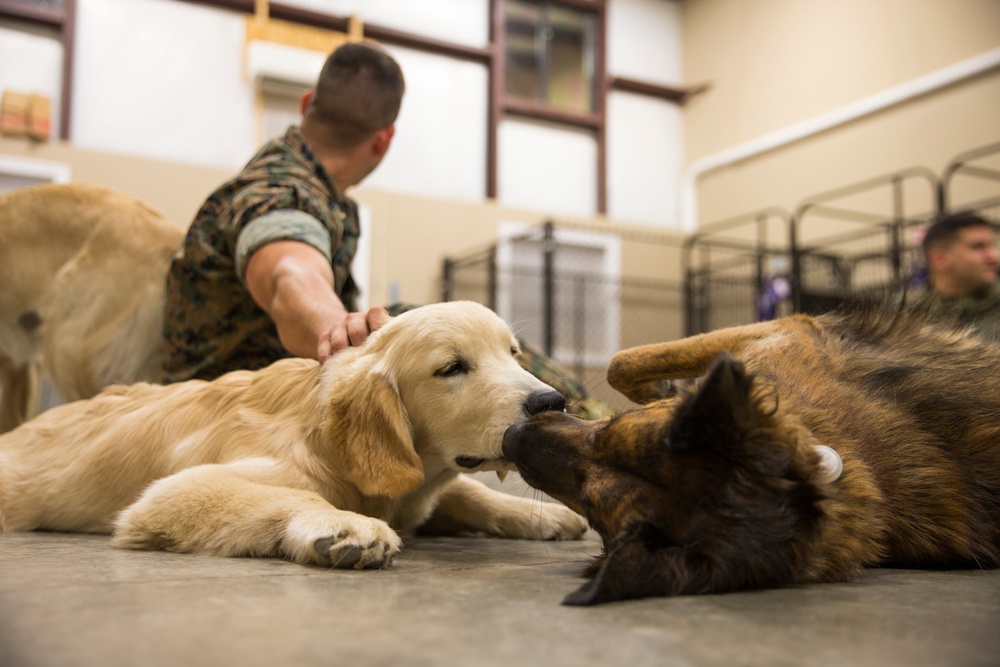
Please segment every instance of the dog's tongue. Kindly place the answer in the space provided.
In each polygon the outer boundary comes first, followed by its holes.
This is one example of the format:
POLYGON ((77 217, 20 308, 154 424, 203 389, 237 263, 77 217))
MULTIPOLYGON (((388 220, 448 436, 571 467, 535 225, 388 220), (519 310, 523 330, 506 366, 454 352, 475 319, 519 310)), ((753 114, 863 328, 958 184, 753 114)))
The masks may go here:
POLYGON ((460 456, 455 459, 456 464, 465 468, 471 469, 483 464, 486 459, 482 458, 467 456, 460 456))

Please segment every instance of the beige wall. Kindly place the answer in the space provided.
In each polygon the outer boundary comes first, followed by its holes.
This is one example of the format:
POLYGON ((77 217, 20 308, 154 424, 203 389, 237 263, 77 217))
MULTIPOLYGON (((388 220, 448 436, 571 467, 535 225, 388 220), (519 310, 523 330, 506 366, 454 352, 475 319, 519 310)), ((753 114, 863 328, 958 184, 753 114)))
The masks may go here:
POLYGON ((60 142, 38 144, 27 140, 0 137, 0 155, 66 163, 71 167, 73 182, 92 183, 113 187, 143 199, 160 210, 179 225, 187 227, 203 201, 214 188, 233 175, 229 170, 166 162, 76 148, 60 142))
MULTIPOLYGON (((685 80, 690 84, 708 81, 713 89, 691 100, 685 107, 686 159, 691 161, 809 119, 1000 46, 1000 1, 988 0, 684 0, 683 11, 685 80)), ((806 196, 914 165, 925 166, 938 173, 959 152, 1000 140, 1000 70, 988 73, 730 167, 706 174, 697 185, 700 224, 774 205, 793 208, 806 196)))

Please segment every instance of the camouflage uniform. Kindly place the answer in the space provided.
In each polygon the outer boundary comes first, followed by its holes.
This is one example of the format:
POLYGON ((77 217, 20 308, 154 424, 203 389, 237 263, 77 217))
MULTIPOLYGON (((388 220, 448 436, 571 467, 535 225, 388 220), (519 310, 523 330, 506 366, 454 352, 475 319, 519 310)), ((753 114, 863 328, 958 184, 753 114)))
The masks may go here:
POLYGON ((243 280, 244 264, 254 250, 274 240, 298 240, 314 246, 332 262, 335 292, 347 309, 354 310, 358 291, 350 271, 360 231, 356 204, 340 192, 305 141, 297 127, 292 126, 283 137, 265 144, 237 177, 218 188, 201 207, 170 267, 166 287, 163 380, 167 382, 213 378, 235 369, 259 369, 289 355, 280 342, 274 322, 251 298, 243 280))
MULTIPOLYGON (((175 254, 167 277, 164 334, 165 351, 162 380, 166 382, 214 378, 232 370, 261 368, 290 355, 281 344, 274 322, 251 298, 244 282, 245 263, 253 251, 275 240, 298 240, 313 246, 325 255, 333 267, 335 292, 347 309, 356 310, 357 288, 349 270, 360 232, 356 203, 340 193, 297 128, 292 126, 281 139, 270 141, 253 157, 239 175, 216 190, 202 206, 188 232, 182 247, 175 254)), ((525 346, 520 365, 565 395, 571 412, 588 419, 611 414, 602 403, 588 399, 584 389, 564 367, 525 346)), ((397 304, 388 308, 393 316, 408 310, 412 305, 397 304)))
POLYGON ((976 295, 969 297, 947 297, 931 291, 924 292, 914 301, 914 307, 929 312, 932 318, 944 321, 952 321, 970 326, 979 335, 985 338, 1000 341, 1000 281, 976 295))

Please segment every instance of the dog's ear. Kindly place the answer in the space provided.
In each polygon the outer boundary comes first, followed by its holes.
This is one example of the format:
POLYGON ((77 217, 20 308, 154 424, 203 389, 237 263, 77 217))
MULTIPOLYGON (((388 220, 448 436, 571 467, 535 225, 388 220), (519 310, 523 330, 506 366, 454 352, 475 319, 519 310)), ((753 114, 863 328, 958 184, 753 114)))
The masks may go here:
POLYGON ((667 443, 672 451, 679 451, 698 446, 729 443, 740 436, 749 415, 754 408, 751 392, 753 380, 742 364, 726 354, 721 354, 717 359, 695 393, 683 400, 675 412, 668 434, 667 443))
POLYGON ((685 548, 672 544, 662 530, 649 522, 641 522, 623 536, 603 558, 592 579, 564 599, 563 605, 582 606, 629 599, 711 592, 710 566, 707 560, 692 556, 685 548))
POLYGON ((400 397, 392 382, 383 374, 376 372, 360 374, 357 382, 346 384, 351 396, 335 399, 327 429, 332 431, 335 453, 354 484, 365 495, 397 497, 415 489, 424 481, 421 461, 414 447, 409 423, 400 397))

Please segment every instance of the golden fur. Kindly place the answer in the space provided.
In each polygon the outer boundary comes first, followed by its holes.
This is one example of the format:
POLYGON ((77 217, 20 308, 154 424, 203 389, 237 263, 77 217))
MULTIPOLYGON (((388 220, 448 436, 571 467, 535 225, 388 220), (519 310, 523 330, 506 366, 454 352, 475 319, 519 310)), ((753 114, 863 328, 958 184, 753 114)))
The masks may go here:
POLYGON ((360 568, 387 566, 402 546, 396 531, 411 531, 425 524, 531 539, 578 538, 586 529, 585 521, 564 506, 506 495, 459 473, 471 470, 508 470, 500 452, 503 431, 538 411, 563 408, 563 397, 523 370, 512 356, 518 345, 506 324, 486 308, 468 301, 421 307, 391 320, 361 347, 345 350, 321 365, 312 360, 286 359, 259 371, 236 371, 211 382, 193 381, 166 386, 144 384, 111 387, 94 398, 53 408, 0 438, 0 523, 4 531, 45 530, 112 533, 114 546, 210 553, 225 556, 282 556, 298 562, 360 568))
POLYGON ((584 422, 562 414, 541 414, 507 432, 502 450, 530 483, 584 514, 603 538, 605 552, 588 572, 592 580, 566 598, 567 604, 588 604, 648 596, 706 593, 842 580, 859 575, 865 566, 998 567, 1000 554, 1000 345, 928 320, 920 313, 871 313, 845 315, 795 316, 622 351, 611 361, 609 383, 643 406, 606 421, 584 422), (662 381, 703 376, 697 385, 672 398, 656 399, 662 381))
POLYGON ((160 368, 165 276, 171 256, 183 239, 184 231, 148 205, 123 193, 93 185, 39 185, 0 195, 0 433, 10 430, 38 411, 40 369, 45 369, 59 395, 66 400, 89 398, 108 385, 153 379, 160 368))

